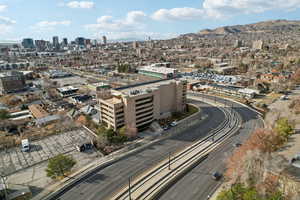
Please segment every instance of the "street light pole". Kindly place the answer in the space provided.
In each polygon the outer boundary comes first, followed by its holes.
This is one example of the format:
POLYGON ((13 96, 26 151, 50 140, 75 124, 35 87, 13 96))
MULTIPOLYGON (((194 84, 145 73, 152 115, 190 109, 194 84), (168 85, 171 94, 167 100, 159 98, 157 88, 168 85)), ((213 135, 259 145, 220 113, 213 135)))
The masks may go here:
POLYGON ((168 159, 169 157, 168 162, 168 169, 171 170, 171 153, 169 153, 169 155, 168 159))
POLYGON ((4 187, 4 196, 5 200, 7 200, 7 190, 5 180, 5 176, 1 174, 0 175, 0 176, 2 180, 4 187))
POLYGON ((128 190, 129 200, 131 200, 131 177, 129 177, 128 182, 129 182, 128 185, 128 190))

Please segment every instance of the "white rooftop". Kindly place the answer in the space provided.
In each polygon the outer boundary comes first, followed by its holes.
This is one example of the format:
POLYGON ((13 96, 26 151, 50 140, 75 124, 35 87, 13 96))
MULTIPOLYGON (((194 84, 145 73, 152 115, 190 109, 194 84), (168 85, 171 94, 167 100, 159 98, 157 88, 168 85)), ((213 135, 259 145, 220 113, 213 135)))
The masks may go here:
POLYGON ((158 73, 165 74, 170 74, 174 73, 173 74, 177 72, 177 69, 164 67, 156 67, 148 66, 144 66, 142 67, 138 70, 142 70, 145 71, 158 73))
POLYGON ((107 83, 101 82, 97 82, 99 83, 94 83, 90 85, 97 86, 109 86, 109 84, 107 83))
POLYGON ((57 89, 61 92, 65 92, 73 90, 77 90, 79 89, 72 86, 67 86, 65 87, 59 88, 57 89))

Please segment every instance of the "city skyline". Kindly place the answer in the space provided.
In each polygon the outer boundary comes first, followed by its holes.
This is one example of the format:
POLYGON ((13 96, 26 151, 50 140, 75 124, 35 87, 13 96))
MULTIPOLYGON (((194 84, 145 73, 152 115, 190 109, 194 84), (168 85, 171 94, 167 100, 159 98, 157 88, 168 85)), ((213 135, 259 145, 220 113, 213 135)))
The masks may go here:
POLYGON ((143 40, 149 37, 156 39, 164 39, 173 37, 185 33, 196 32, 202 29, 230 25, 254 23, 260 21, 282 19, 295 20, 299 20, 300 18, 297 14, 300 10, 300 0, 277 0, 270 2, 258 0, 216 1, 212 0, 188 0, 184 2, 178 0, 170 1, 162 1, 132 0, 130 4, 123 1, 105 1, 101 2, 97 0, 75 1, 57 0, 53 1, 47 0, 43 1, 43 4, 36 0, 27 1, 23 0, 0 0, 0 27, 1 31, 0 36, 0 41, 21 41, 22 38, 29 38, 51 40, 53 36, 57 36, 61 39, 65 37, 69 39, 73 39, 77 37, 82 37, 94 39, 101 39, 103 35, 107 36, 108 40, 119 40, 124 39, 143 40))

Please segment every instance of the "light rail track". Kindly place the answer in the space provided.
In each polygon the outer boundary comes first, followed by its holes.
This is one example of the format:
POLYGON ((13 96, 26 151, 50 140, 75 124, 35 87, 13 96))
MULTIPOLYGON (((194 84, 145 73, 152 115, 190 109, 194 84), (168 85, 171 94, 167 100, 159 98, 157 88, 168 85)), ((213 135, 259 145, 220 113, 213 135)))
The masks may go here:
POLYGON ((241 118, 239 114, 227 107, 228 108, 219 108, 225 113, 225 119, 222 124, 215 129, 211 131, 211 133, 203 139, 186 148, 180 152, 174 155, 170 161, 166 160, 161 163, 154 168, 150 170, 145 174, 141 175, 137 178, 131 181, 130 188, 125 186, 115 195, 109 199, 119 200, 132 199, 130 200, 143 199, 155 199, 155 196, 159 194, 160 189, 169 183, 174 178, 182 172, 187 168, 202 159, 211 151, 217 147, 220 143, 224 141, 234 133, 238 130, 241 124, 241 118), (171 170, 168 168, 172 166, 171 170))

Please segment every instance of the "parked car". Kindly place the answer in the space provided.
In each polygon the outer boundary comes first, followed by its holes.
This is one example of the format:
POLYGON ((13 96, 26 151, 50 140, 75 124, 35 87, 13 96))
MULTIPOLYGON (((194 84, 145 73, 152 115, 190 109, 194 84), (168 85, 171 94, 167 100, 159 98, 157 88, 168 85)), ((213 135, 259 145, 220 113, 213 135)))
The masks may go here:
POLYGON ((171 128, 167 125, 162 127, 164 131, 166 131, 170 129, 171 128))
POLYGON ((222 174, 218 172, 215 172, 212 174, 212 178, 217 181, 221 179, 222 178, 222 174))
POLYGON ((235 142, 234 147, 239 147, 243 144, 239 143, 236 143, 235 142))
POLYGON ((171 123, 170 126, 174 127, 177 126, 177 122, 175 121, 171 123))
POLYGON ((280 100, 288 100, 289 98, 288 99, 287 95, 284 95, 280 97, 280 100))
POLYGON ((77 151, 82 152, 87 151, 85 150, 89 150, 93 148, 93 144, 89 142, 85 142, 87 143, 82 143, 76 146, 77 151))
POLYGON ((23 139, 21 142, 22 148, 21 146, 21 151, 24 152, 28 152, 30 149, 30 144, 28 139, 23 139))

